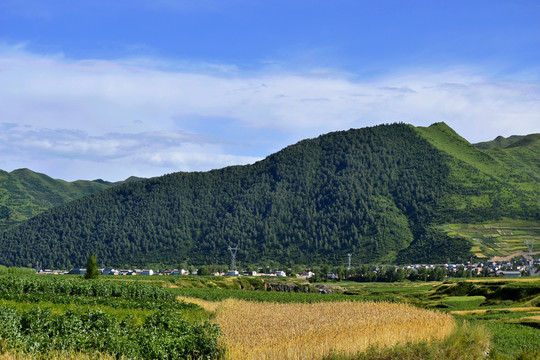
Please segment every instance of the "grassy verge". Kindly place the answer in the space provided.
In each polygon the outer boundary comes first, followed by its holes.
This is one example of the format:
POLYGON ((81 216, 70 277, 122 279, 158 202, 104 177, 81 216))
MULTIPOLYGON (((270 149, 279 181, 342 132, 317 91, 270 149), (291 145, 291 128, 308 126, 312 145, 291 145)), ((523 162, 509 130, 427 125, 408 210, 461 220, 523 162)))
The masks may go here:
POLYGON ((467 322, 460 322, 453 332, 446 338, 442 341, 410 343, 387 347, 383 347, 377 344, 372 346, 365 351, 356 354, 352 356, 338 353, 332 353, 322 359, 326 360, 414 360, 418 359, 429 360, 474 360, 486 358, 490 351, 490 337, 486 328, 478 325, 472 325, 467 322))

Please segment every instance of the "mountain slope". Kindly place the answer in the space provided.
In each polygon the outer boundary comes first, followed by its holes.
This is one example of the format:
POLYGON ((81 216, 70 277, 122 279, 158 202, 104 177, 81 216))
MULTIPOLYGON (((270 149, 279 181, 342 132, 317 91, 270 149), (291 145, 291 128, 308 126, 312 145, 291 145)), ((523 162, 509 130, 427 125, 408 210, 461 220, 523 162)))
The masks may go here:
POLYGON ((349 252, 362 262, 438 262, 462 260, 470 256, 470 244, 467 240, 449 237, 434 226, 451 220, 469 222, 503 216, 519 218, 537 217, 539 204, 531 202, 526 196, 539 191, 530 177, 518 171, 509 183, 503 170, 506 166, 469 144, 444 124, 436 124, 428 128, 416 128, 402 123, 332 133, 297 143, 253 165, 235 166, 209 172, 177 173, 118 186, 50 210, 5 233, 0 236, 0 262, 9 265, 27 265, 39 262, 50 267, 83 265, 90 253, 95 253, 102 262, 115 266, 158 264, 175 265, 184 261, 196 265, 228 262, 227 246, 238 245, 238 261, 245 264, 293 263, 308 264, 324 263, 343 264, 349 252), (532 190, 520 189, 522 183, 533 184, 532 190))
POLYGON ((517 169, 540 182, 540 134, 531 134, 524 136, 512 136, 505 138, 500 136, 490 142, 486 142, 474 144, 475 147, 481 149, 495 159, 509 167, 517 169))
MULTIPOLYGON (((527 157, 521 158, 522 153, 536 159, 540 158, 540 148, 531 146, 529 142, 520 143, 521 138, 511 137, 515 140, 508 146, 514 146, 516 158, 521 160, 514 162, 501 161, 501 157, 489 150, 480 149, 469 143, 444 123, 436 123, 428 127, 417 127, 416 130, 428 141, 444 155, 449 171, 445 186, 445 195, 440 198, 437 207, 437 220, 433 223, 444 224, 457 223, 468 224, 499 220, 504 218, 536 220, 540 219, 540 183, 535 175, 534 164, 528 165, 527 157), (521 152, 520 144, 529 144, 529 149, 521 152)), ((406 260, 422 259, 429 259, 429 257, 421 254, 429 254, 429 250, 437 252, 437 241, 420 238, 400 254, 406 260)), ((454 236, 465 240, 468 237, 454 236)))
MULTIPOLYGON (((417 127, 417 131, 434 146, 447 156, 446 162, 450 169, 446 195, 441 206, 442 214, 444 222, 476 222, 508 216, 516 218, 525 218, 537 219, 539 204, 537 200, 540 195, 540 184, 535 172, 533 163, 527 164, 528 160, 522 157, 521 161, 511 162, 502 161, 500 156, 490 150, 479 149, 466 141, 444 123, 436 123, 429 127, 417 127)), ((540 155, 540 148, 530 148, 527 153, 538 159, 540 155)), ((514 147, 519 152, 521 147, 514 147)), ((521 157, 516 153, 516 158, 521 157)))
POLYGON ((68 182, 61 180, 53 179, 46 175, 34 172, 27 169, 19 169, 11 172, 10 173, 0 170, 0 232, 5 230, 18 224, 25 220, 53 207, 58 206, 67 202, 105 189, 113 185, 113 184, 100 181, 85 181, 81 180, 73 182, 68 182))

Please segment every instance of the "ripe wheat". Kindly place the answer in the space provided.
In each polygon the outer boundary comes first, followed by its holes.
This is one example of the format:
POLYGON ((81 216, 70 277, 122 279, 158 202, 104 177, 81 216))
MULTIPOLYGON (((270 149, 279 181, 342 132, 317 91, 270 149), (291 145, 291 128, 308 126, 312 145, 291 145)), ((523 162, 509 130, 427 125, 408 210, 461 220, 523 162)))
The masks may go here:
POLYGON ((365 350, 372 344, 388 346, 410 342, 441 340, 450 334, 456 324, 450 315, 416 308, 406 304, 384 303, 366 303, 350 302, 299 304, 257 303, 230 299, 223 301, 216 311, 215 319, 223 330, 228 359, 312 359, 319 358, 332 352, 352 354, 365 350))

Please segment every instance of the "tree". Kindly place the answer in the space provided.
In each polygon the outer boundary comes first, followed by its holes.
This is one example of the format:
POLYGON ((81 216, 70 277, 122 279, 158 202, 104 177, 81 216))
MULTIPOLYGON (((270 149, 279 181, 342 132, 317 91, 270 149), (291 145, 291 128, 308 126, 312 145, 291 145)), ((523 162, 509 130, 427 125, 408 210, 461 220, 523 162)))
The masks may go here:
POLYGON ((84 276, 85 279, 96 279, 99 277, 100 273, 98 269, 97 262, 95 255, 91 255, 91 256, 88 261, 86 272, 84 276))
POLYGON ((200 266, 198 269, 198 270, 197 274, 200 275, 204 276, 205 275, 210 275, 210 271, 208 267, 209 266, 200 266))

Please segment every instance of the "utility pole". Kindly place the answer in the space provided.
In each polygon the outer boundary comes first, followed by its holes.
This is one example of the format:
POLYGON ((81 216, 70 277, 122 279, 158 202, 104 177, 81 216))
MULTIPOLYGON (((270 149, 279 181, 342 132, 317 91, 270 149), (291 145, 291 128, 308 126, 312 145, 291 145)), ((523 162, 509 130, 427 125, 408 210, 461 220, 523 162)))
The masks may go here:
POLYGON ((534 239, 532 240, 526 240, 525 243, 527 246, 529 258, 528 275, 531 276, 534 274, 534 259, 533 255, 534 243, 535 243, 534 239))

